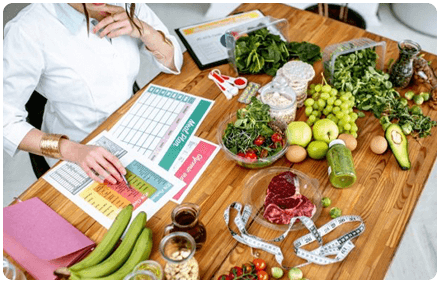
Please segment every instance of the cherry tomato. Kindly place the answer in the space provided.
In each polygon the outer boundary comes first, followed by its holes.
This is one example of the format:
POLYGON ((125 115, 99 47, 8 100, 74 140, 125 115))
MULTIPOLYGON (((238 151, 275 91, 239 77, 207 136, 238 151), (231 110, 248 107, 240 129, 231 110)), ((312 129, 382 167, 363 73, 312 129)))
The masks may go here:
POLYGON ((247 158, 251 160, 252 161, 257 159, 257 156, 254 151, 248 151, 245 156, 245 158, 247 158))
POLYGON ((238 266, 234 266, 229 272, 229 276, 234 280, 235 277, 239 277, 239 276, 243 275, 243 268, 242 268, 238 266))
POLYGON ((245 263, 247 264, 243 264, 243 272, 246 273, 251 273, 253 269, 253 266, 249 263, 245 263))
POLYGON ((225 274, 221 275, 220 275, 217 280, 230 280, 229 277, 229 275, 223 275, 225 274))
POLYGON ((264 137, 260 135, 261 136, 259 136, 255 139, 253 143, 255 144, 253 145, 260 146, 265 142, 265 138, 264 137))
POLYGON ((254 264, 257 271, 264 270, 266 269, 266 263, 263 259, 259 258, 257 258, 253 260, 253 264, 254 264))
POLYGON ((245 153, 241 152, 240 151, 237 155, 244 158, 245 157, 245 153))
POLYGON ((260 270, 257 272, 258 280, 269 280, 269 276, 267 272, 263 270, 260 270))
POLYGON ((274 133, 271 137, 271 139, 274 143, 281 142, 283 140, 282 135, 278 133, 274 133))

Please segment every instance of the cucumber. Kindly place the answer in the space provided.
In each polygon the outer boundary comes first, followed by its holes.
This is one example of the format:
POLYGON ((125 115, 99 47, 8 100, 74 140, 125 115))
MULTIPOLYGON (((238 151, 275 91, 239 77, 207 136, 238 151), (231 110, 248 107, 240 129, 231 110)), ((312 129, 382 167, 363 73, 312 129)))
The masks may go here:
POLYGON ((105 277, 93 278, 95 280, 121 280, 131 272, 137 264, 143 261, 148 259, 151 252, 153 242, 152 239, 152 230, 149 228, 144 228, 142 232, 139 236, 131 253, 129 257, 122 267, 121 267, 115 272, 105 277))
POLYGON ((133 206, 130 204, 121 210, 99 244, 96 247, 88 256, 79 262, 68 268, 70 272, 76 272, 83 269, 90 267, 99 263, 105 259, 109 254, 112 250, 119 239, 125 230, 132 216, 133 206))
POLYGON ((93 278, 105 276, 112 273, 118 269, 127 259, 129 257, 135 243, 143 228, 145 227, 147 216, 145 212, 141 211, 135 218, 128 229, 126 234, 121 243, 115 251, 106 259, 102 262, 96 265, 78 271, 74 273, 83 279, 89 278, 93 278))

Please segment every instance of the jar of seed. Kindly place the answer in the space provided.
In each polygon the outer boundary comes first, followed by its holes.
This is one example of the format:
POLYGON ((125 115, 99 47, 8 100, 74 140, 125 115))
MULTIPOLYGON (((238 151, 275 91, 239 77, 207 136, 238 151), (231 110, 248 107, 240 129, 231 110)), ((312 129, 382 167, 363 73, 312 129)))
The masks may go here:
POLYGON ((297 107, 296 94, 290 87, 285 87, 281 88, 273 87, 262 92, 260 96, 261 101, 265 104, 270 105, 270 116, 274 119, 282 122, 287 125, 295 120, 297 107))
POLYGON ((195 280, 199 279, 199 268, 198 263, 194 256, 196 249, 196 244, 194 238, 189 234, 185 232, 173 232, 164 237, 161 241, 159 247, 162 256, 166 262, 164 269, 164 275, 167 280, 195 280))
POLYGON ((413 65, 413 61, 422 49, 419 44, 410 40, 404 40, 398 43, 399 53, 399 57, 396 62, 392 65, 390 73, 390 80, 394 87, 400 88, 404 88, 408 86, 413 75, 414 70, 413 65))

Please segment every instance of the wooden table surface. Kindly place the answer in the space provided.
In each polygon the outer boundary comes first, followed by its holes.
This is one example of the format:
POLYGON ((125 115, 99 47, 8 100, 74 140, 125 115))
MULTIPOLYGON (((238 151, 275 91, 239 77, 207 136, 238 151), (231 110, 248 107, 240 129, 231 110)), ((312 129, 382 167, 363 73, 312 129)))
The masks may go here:
MULTIPOLYGON (((299 170, 319 180, 322 195, 330 197, 335 205, 342 209, 344 215, 361 215, 366 225, 366 231, 353 241, 356 247, 343 262, 325 266, 309 265, 302 268, 305 277, 311 279, 383 279, 392 260, 410 218, 427 180, 437 156, 437 128, 433 128, 432 135, 418 141, 409 136, 409 152, 412 168, 408 171, 401 171, 390 149, 382 155, 373 154, 369 148, 370 140, 376 135, 384 135, 377 119, 367 112, 367 117, 356 120, 359 128, 358 146, 353 155, 358 179, 353 187, 346 189, 334 189, 328 181, 326 160, 318 161, 308 158, 304 162, 292 165, 284 156, 273 166, 285 166, 299 170)), ((242 168, 226 158, 221 150, 188 195, 184 201, 196 203, 201 206, 201 220, 206 226, 208 239, 201 251, 195 254, 200 266, 200 279, 215 279, 223 273, 228 273, 231 267, 245 263, 253 259, 249 247, 237 243, 226 228, 223 218, 224 209, 234 201, 242 202, 245 180, 259 171, 242 168)), ((286 18, 289 22, 289 36, 291 41, 307 41, 318 45, 323 49, 329 45, 362 37, 367 37, 376 41, 385 41, 387 45, 385 63, 391 58, 398 59, 398 50, 396 42, 349 25, 311 13, 280 4, 242 4, 235 12, 259 9, 265 14, 277 18, 286 18)), ((238 102, 236 97, 228 101, 213 82, 207 78, 209 70, 200 71, 186 51, 182 71, 178 76, 161 74, 154 79, 153 83, 214 100, 215 104, 195 134, 200 137, 216 143, 217 127, 225 116, 244 106, 238 102)), ((95 242, 101 239, 106 230, 41 178, 20 196, 22 200, 38 197, 95 242)), ((154 232, 154 244, 151 259, 164 263, 158 251, 163 229, 171 221, 170 214, 176 204, 169 202, 146 223, 154 232)), ((309 231, 303 229, 292 233, 280 244, 285 256, 285 264, 292 266, 305 262, 293 254, 292 242, 309 231)), ((109 130, 141 94, 142 89, 88 137, 86 142, 103 130, 109 130)), ((248 232, 267 239, 273 238, 280 233, 271 231, 253 222, 248 232)), ((266 75, 249 75, 247 80, 264 85, 272 79, 266 75)), ((313 83, 321 82, 322 62, 317 62, 314 66, 316 74, 313 83)), ((316 222, 318 227, 331 220, 326 208, 316 222)), ((261 256, 266 260, 269 266, 278 266, 272 254, 261 252, 261 256)), ((339 228, 324 238, 325 243, 343 234, 344 228, 339 228)), ((437 120, 435 111, 423 104, 424 113, 437 120)), ((424 52, 426 60, 432 60, 432 66, 436 69, 436 56, 424 52)), ((222 73, 233 74, 227 64, 218 67, 222 73)), ((297 112, 297 120, 305 121, 304 107, 297 112)))

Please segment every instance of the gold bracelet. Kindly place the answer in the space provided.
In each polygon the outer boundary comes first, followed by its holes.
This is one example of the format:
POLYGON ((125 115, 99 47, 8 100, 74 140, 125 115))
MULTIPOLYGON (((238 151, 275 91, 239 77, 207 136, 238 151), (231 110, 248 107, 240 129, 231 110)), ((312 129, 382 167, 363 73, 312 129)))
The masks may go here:
MULTIPOLYGON (((172 41, 165 36, 164 32, 160 31, 162 30, 157 30, 157 32, 161 34, 163 38, 163 41, 170 46, 173 47, 173 45, 172 41)), ((145 48, 149 51, 152 52, 154 51, 150 50, 145 44, 145 48)))
POLYGON ((41 152, 44 156, 53 157, 51 158, 61 159, 62 157, 60 151, 60 141, 62 138, 69 139, 66 135, 56 134, 44 134, 40 141, 40 148, 41 152))

